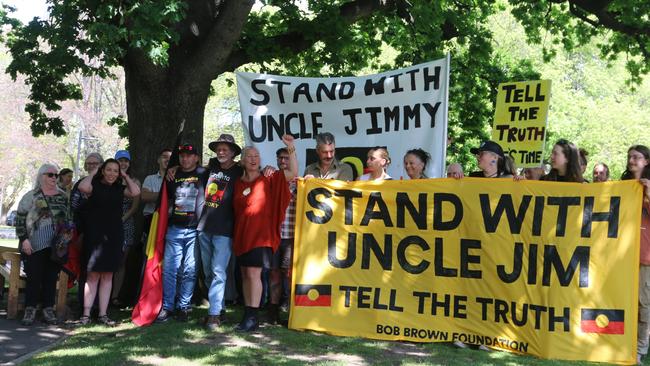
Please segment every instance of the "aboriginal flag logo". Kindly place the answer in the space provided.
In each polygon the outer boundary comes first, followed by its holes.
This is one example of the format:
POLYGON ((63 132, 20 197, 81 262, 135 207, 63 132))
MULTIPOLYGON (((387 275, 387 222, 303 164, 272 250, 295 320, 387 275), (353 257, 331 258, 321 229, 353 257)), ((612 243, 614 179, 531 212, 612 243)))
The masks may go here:
POLYGON ((585 333, 618 334, 624 334, 624 310, 598 309, 581 309, 581 330, 585 333))
POLYGON ((331 285, 322 285, 300 284, 296 284, 295 291, 294 306, 320 306, 327 307, 331 306, 331 285))

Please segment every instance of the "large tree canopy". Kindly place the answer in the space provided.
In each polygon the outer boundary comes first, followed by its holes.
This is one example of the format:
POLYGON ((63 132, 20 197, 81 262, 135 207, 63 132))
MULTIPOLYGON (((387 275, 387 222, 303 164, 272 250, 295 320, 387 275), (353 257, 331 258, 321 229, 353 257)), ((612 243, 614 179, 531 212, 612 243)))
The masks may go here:
POLYGON ((610 59, 626 52, 631 79, 636 81, 650 70, 646 56, 649 45, 649 2, 642 0, 596 1, 592 0, 546 1, 510 0, 510 4, 484 0, 451 0, 435 1, 413 0, 320 0, 285 1, 162 0, 76 0, 72 1, 50 1, 50 18, 36 19, 24 26, 14 26, 7 38, 13 60, 8 70, 14 77, 22 73, 30 87, 30 103, 25 107, 31 118, 33 134, 51 133, 57 135, 64 133, 63 122, 56 114, 62 100, 80 97, 80 88, 67 78, 72 72, 108 76, 112 67, 124 68, 127 105, 126 125, 136 174, 142 176, 155 160, 159 147, 170 145, 181 121, 185 120, 189 138, 198 143, 202 135, 204 108, 210 92, 211 81, 223 73, 254 64, 263 71, 313 76, 351 74, 365 69, 380 70, 417 63, 439 57, 450 51, 452 55, 452 78, 450 94, 450 132, 457 142, 454 148, 467 149, 465 141, 484 137, 486 124, 491 120, 492 102, 497 83, 507 80, 533 78, 537 75, 526 60, 514 60, 495 56, 491 46, 491 33, 487 26, 488 17, 503 6, 513 6, 513 13, 524 25, 529 39, 544 45, 550 56, 557 41, 569 49, 587 41, 592 37, 605 34, 607 41, 601 45, 601 52, 610 59))

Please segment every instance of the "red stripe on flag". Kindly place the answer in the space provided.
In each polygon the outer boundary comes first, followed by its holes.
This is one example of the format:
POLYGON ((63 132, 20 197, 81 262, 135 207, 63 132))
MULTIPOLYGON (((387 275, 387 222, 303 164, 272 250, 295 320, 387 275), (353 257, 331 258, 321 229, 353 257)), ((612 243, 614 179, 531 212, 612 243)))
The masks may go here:
POLYGON ((294 301, 294 306, 331 306, 331 296, 327 295, 322 295, 318 296, 315 300, 311 300, 307 295, 296 295, 294 301))
POLYGON ((614 334, 624 334, 624 322, 610 322, 606 327, 600 327, 597 325, 595 320, 581 320, 581 330, 586 333, 591 333, 614 334))
POLYGON ((166 181, 163 181, 160 193, 160 205, 154 214, 150 228, 146 251, 147 259, 139 300, 133 310, 132 317, 132 322, 139 326, 150 325, 156 318, 162 305, 162 298, 163 294, 162 285, 162 263, 166 233, 168 221, 168 197, 166 181))

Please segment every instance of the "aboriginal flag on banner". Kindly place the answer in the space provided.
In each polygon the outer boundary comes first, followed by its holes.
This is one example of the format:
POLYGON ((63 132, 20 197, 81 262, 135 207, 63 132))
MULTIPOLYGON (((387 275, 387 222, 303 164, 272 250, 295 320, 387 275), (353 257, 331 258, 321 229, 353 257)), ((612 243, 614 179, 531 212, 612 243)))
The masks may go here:
POLYGON ((331 306, 331 285, 321 285, 301 284, 297 284, 295 288, 294 306, 320 306, 327 307, 331 306))
MULTIPOLYGON (((167 230, 169 205, 166 177, 164 175, 159 194, 157 205, 152 218, 146 245, 146 261, 142 281, 139 299, 132 312, 132 322, 139 326, 143 326, 151 324, 156 318, 161 308, 163 292, 162 283, 162 263, 164 251, 166 230, 167 230)), ((174 166, 178 165, 178 149, 174 147, 168 166, 174 166)), ((180 146, 184 124, 183 120, 176 142, 176 146, 180 146)))
POLYGON ((619 334, 624 334, 624 310, 600 309, 581 309, 581 330, 585 333, 619 334))

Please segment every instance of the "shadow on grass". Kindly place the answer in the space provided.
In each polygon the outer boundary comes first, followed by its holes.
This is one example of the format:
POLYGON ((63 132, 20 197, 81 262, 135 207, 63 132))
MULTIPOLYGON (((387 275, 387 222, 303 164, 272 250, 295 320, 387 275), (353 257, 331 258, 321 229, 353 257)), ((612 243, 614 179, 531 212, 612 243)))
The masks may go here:
POLYGON ((124 322, 114 329, 97 326, 89 326, 76 329, 73 335, 59 346, 28 361, 25 365, 170 365, 302 365, 306 364, 347 365, 541 365, 602 365, 593 363, 544 360, 502 352, 487 352, 455 348, 447 344, 421 344, 402 342, 379 341, 357 338, 337 337, 319 333, 294 331, 278 326, 264 326, 257 332, 246 334, 235 332, 233 328, 241 315, 241 310, 228 312, 229 321, 216 332, 207 332, 196 321, 206 315, 206 309, 196 309, 192 315, 193 322, 181 323, 175 321, 139 328, 130 323, 130 312, 123 311, 111 315, 124 322))

